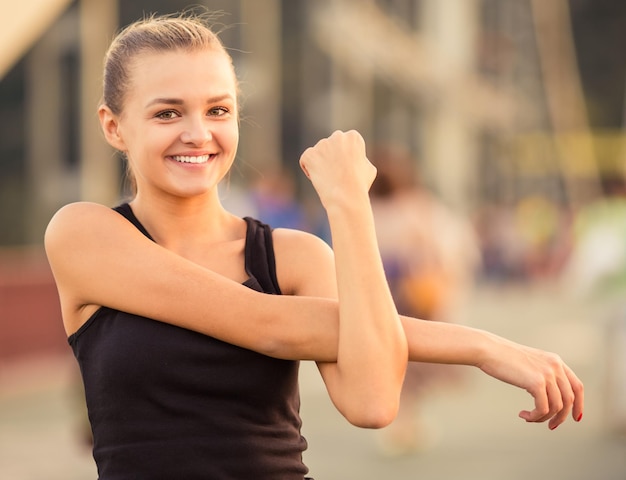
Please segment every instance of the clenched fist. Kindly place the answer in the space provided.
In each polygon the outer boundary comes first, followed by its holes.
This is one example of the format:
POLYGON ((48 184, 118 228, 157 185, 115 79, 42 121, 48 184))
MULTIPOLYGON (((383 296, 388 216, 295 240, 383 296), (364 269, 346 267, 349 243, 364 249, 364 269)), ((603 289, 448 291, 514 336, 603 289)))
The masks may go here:
POLYGON ((346 132, 336 131, 330 136, 319 141, 316 145, 305 150, 300 159, 300 165, 306 175, 311 181, 322 203, 326 209, 337 203, 348 202, 366 198, 370 187, 376 175, 376 169, 368 160, 366 154, 365 143, 361 135, 355 129, 346 132))

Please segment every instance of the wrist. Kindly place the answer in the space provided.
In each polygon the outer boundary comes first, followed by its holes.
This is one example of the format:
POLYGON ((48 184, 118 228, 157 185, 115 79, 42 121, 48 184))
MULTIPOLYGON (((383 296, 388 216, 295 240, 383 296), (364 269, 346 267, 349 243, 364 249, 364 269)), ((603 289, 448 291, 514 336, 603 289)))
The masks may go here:
POLYGON ((351 195, 351 194, 344 193, 335 197, 330 202, 325 202, 324 205, 329 221, 351 222, 366 219, 373 219, 373 215, 368 193, 351 195))
POLYGON ((484 371, 497 357, 498 344, 499 337, 486 331, 481 330, 477 330, 478 337, 474 345, 473 358, 472 365, 484 371))

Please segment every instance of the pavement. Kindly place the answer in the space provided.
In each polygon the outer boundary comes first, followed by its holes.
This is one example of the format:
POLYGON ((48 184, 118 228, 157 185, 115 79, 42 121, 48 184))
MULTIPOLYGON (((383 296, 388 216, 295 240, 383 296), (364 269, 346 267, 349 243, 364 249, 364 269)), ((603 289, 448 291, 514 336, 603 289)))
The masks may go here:
MULTIPOLYGON (((617 379, 626 347, 615 334, 609 334, 615 304, 584 301, 564 295, 553 285, 534 285, 522 287, 481 287, 474 293, 467 315, 467 324, 488 330, 519 342, 555 351, 561 355, 586 384, 586 407, 583 420, 578 424, 570 420, 552 432, 543 424, 527 424, 517 417, 517 411, 531 407, 531 399, 525 392, 497 381, 470 367, 460 367, 464 373, 459 384, 432 393, 423 404, 433 440, 428 447, 409 455, 391 456, 380 449, 382 432, 351 427, 335 410, 328 398, 314 365, 303 363, 301 376, 303 432, 310 445, 304 459, 316 480, 360 479, 482 480, 626 480, 626 404, 621 396, 626 378, 617 379)), ((0 365, 0 480, 87 480, 98 478, 90 452, 82 441, 81 408, 73 389, 76 370, 71 356, 37 358, 11 365, 0 365)))

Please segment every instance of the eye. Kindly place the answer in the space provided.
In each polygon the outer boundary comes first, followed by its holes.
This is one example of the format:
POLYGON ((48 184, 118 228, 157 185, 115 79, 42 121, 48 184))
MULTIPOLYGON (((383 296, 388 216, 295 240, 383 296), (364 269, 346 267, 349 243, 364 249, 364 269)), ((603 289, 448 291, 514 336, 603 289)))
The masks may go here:
POLYGON ((181 116, 176 111, 172 110, 165 110, 167 111, 162 111, 156 114, 155 117, 164 120, 168 120, 176 118, 181 116))
POLYGON ((229 113, 229 109, 225 107, 214 107, 210 109, 209 108, 208 115, 211 116, 221 116, 225 115, 229 113))

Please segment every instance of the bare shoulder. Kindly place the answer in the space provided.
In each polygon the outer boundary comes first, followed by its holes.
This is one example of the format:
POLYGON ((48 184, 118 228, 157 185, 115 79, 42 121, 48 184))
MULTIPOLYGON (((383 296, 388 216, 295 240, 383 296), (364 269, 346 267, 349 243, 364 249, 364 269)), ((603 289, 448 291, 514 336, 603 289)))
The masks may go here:
POLYGON ((133 225, 111 208, 103 205, 85 202, 79 202, 65 205, 52 217, 45 232, 44 245, 49 262, 58 284, 79 291, 84 290, 86 286, 94 284, 94 280, 89 280, 95 271, 101 272, 103 269, 111 266, 111 262, 115 257, 130 258, 139 261, 146 244, 151 244, 133 225))
POLYGON ((66 245, 66 241, 82 230, 84 231, 85 222, 97 221, 104 213, 103 210, 109 210, 108 208, 98 204, 86 202, 76 202, 64 206, 55 213, 48 224, 45 233, 44 240, 46 249, 49 253, 59 247, 66 245))
POLYGON ((320 296, 333 296, 336 289, 335 284, 334 255, 330 246, 320 238, 312 234, 298 230, 278 228, 273 231, 273 238, 277 272, 279 283, 284 294, 320 296))
POLYGON ((62 219, 68 217, 73 218, 76 216, 86 216, 90 217, 94 215, 114 213, 111 208, 103 205, 91 202, 74 202, 61 207, 55 214, 52 219, 51 223, 57 219, 61 218, 62 219))
POLYGON ((65 206, 58 210, 50 221, 45 232, 44 243, 47 257, 56 281, 62 308, 64 324, 68 334, 74 332, 97 307, 96 302, 90 302, 90 287, 102 289, 98 281, 105 279, 104 275, 92 275, 96 271, 101 272, 110 259, 105 246, 119 244, 112 238, 125 228, 122 217, 109 207, 93 203, 77 202, 65 206))
POLYGON ((46 232, 46 236, 55 234, 60 231, 62 232, 76 224, 81 224, 84 222, 89 222, 97 224, 108 216, 114 217, 118 215, 110 208, 100 204, 88 202, 74 202, 66 205, 60 208, 53 216, 48 225, 46 232))
POLYGON ((333 261, 333 254, 332 250, 328 244, 320 238, 312 234, 298 230, 283 228, 278 228, 273 231, 273 242, 276 255, 293 262, 302 262, 306 263, 318 261, 333 261))
POLYGON ((50 221, 45 231, 44 242, 47 254, 54 257, 56 252, 69 250, 87 238, 107 232, 112 233, 111 231, 116 225, 123 226, 120 215, 107 206, 88 202, 76 202, 64 206, 56 212, 50 221))

